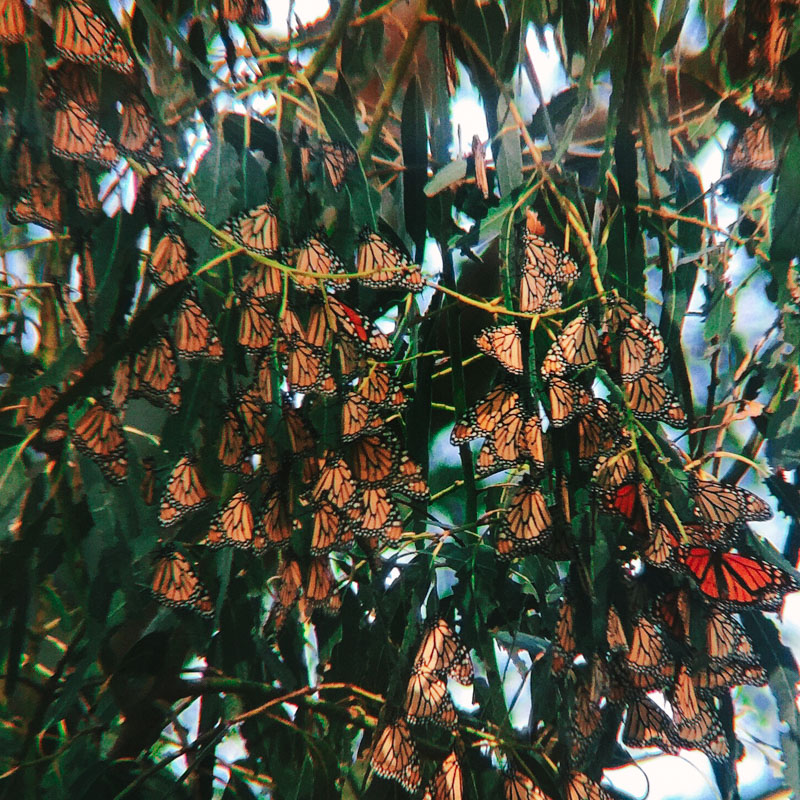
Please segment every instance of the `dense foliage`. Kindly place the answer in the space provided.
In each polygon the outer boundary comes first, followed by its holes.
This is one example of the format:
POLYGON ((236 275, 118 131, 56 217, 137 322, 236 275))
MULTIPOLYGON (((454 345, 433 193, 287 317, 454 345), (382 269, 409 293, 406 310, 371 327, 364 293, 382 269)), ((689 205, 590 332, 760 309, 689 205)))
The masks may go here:
POLYGON ((787 731, 781 738, 785 783, 800 793, 800 720, 795 702, 797 667, 770 617, 798 587, 800 281, 795 266, 800 238, 800 30, 794 1, 740 0, 729 13, 721 0, 491 2, 339 3, 313 24, 277 37, 261 0, 186 3, 0 0, 2 255, 0 337, 0 651, 2 655, 0 794, 4 797, 273 797, 604 798, 602 768, 628 763, 645 747, 707 754, 723 797, 736 796, 736 686, 769 686, 787 731), (471 87, 481 101, 489 138, 452 157, 453 99, 471 87), (564 89, 545 104, 531 46, 547 40, 566 70, 564 89), (706 187, 700 169, 730 133, 721 180, 706 187))

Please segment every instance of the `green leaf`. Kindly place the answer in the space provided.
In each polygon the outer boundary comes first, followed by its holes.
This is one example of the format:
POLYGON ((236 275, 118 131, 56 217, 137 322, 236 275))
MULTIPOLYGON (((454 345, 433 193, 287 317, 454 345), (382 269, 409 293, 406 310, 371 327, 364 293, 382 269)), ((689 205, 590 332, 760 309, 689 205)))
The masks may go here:
POLYGON ((800 137, 795 133, 791 138, 784 157, 778 179, 778 189, 773 207, 771 223, 772 239, 769 258, 781 261, 791 261, 797 255, 797 244, 800 239, 800 137))
POLYGON ((426 196, 432 197, 448 188, 454 187, 461 183, 466 178, 467 170, 467 159, 460 158, 449 163, 436 172, 432 178, 425 184, 424 191, 426 196))
POLYGON ((689 0, 664 0, 659 20, 659 26, 657 40, 657 53, 662 55, 674 47, 678 40, 688 11, 689 0))
POLYGON ((788 725, 789 731, 780 735, 785 766, 784 779, 795 795, 800 797, 800 714, 796 702, 796 687, 800 677, 800 673, 791 650, 781 643, 780 636, 773 622, 760 615, 750 612, 742 614, 742 621, 769 676, 769 687, 777 703, 780 719, 788 725))
POLYGON ((404 170, 402 179, 403 183, 403 209, 406 229, 419 250, 423 249, 426 230, 426 199, 425 188, 428 162, 427 153, 427 123, 422 93, 416 76, 409 84, 403 106, 401 122, 401 142, 404 170))
POLYGON ((515 188, 523 182, 521 140, 514 119, 510 113, 508 104, 504 96, 500 95, 497 106, 497 117, 500 130, 505 132, 499 137, 501 146, 495 160, 498 179, 502 196, 506 196, 515 188))

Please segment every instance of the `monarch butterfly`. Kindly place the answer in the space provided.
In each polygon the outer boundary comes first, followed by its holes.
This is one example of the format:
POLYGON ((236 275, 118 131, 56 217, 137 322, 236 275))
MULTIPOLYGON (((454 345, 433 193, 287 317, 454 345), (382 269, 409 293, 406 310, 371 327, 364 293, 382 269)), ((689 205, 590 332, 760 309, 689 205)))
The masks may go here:
POLYGON ((535 233, 527 232, 523 235, 524 258, 525 270, 535 270, 558 282, 565 282, 574 280, 579 274, 580 268, 573 258, 558 247, 535 233))
POLYGON ((481 477, 499 469, 509 468, 516 464, 523 456, 522 447, 525 443, 522 437, 525 430, 525 418, 520 408, 513 408, 505 417, 504 424, 496 426, 492 432, 486 435, 485 441, 480 453, 476 470, 476 474, 481 477))
POLYGON ((520 312, 539 313, 544 310, 560 308, 563 299, 557 284, 573 280, 579 273, 578 265, 572 258, 557 247, 537 234, 529 232, 523 236, 524 253, 519 298, 520 312))
POLYGON ((597 331, 589 320, 588 314, 584 309, 578 316, 567 324, 551 346, 541 366, 541 375, 546 382, 553 376, 564 375, 571 371, 588 367, 596 363, 597 359, 598 337, 597 331))
POLYGON ((352 531, 349 527, 341 511, 325 499, 314 505, 313 514, 313 528, 310 552, 311 556, 325 555, 335 548, 343 549, 352 542, 352 531))
POLYGON ((202 216, 206 213, 205 207, 191 188, 182 182, 178 175, 168 168, 159 167, 152 188, 153 196, 159 218, 162 210, 167 209, 175 210, 185 214, 196 214, 202 216), (180 200, 182 205, 176 202, 180 200))
POLYGON ((543 470, 552 458, 552 450, 549 436, 544 432, 541 419, 537 412, 524 420, 520 436, 519 446, 521 455, 528 458, 536 469, 543 470))
POLYGON ((371 404, 380 408, 388 410, 397 410, 405 407, 408 401, 399 384, 392 376, 384 364, 374 364, 368 372, 358 383, 358 393, 371 404))
POLYGON ((43 164, 38 167, 36 175, 29 185, 15 200, 7 212, 7 218, 11 224, 25 224, 31 222, 53 231, 62 227, 62 191, 49 165, 43 164))
POLYGON ((20 0, 0 0, 0 44, 9 45, 17 43, 23 40, 25 33, 26 25, 24 9, 24 3, 20 0))
POLYGON ((374 434, 362 437, 349 446, 350 454, 348 461, 351 466, 353 476, 356 481, 369 487, 394 485, 397 481, 397 469, 401 456, 399 445, 394 436, 386 432, 380 434, 374 434))
POLYGON ((421 291, 424 285, 419 265, 413 264, 406 255, 377 233, 366 227, 360 232, 356 263, 356 271, 361 274, 359 279, 362 285, 373 288, 400 287, 413 292, 421 291))
POLYGON ((440 618, 426 627, 422 642, 416 655, 413 665, 415 671, 422 670, 431 672, 442 678, 448 676, 465 686, 471 685, 473 680, 473 664, 468 652, 445 619, 440 618))
POLYGON ((52 111, 69 99, 73 100, 80 106, 88 111, 95 113, 99 110, 99 95, 93 77, 93 73, 82 66, 74 63, 61 61, 58 65, 48 71, 42 86, 39 97, 42 107, 52 111))
POLYGON ((54 25, 55 47, 67 59, 85 64, 102 63, 117 71, 124 73, 132 73, 135 66, 133 60, 119 38, 85 0, 63 0, 56 13, 54 25))
POLYGON ((55 154, 71 160, 91 160, 110 168, 119 158, 119 153, 108 135, 101 130, 97 122, 90 116, 90 112, 73 99, 69 99, 55 111, 52 141, 52 149, 55 154))
POLYGON ((326 316, 333 331, 345 334, 353 340, 368 354, 378 359, 385 359, 391 357, 392 347, 387 337, 378 329, 359 311, 343 303, 335 297, 328 295, 325 299, 326 316))
POLYGON ((257 449, 263 446, 267 440, 266 424, 267 416, 257 388, 252 384, 248 389, 238 392, 235 399, 235 407, 244 426, 244 430, 247 443, 252 449, 257 449))
POLYGON ((455 446, 464 444, 473 439, 491 434, 499 426, 504 425, 509 414, 520 417, 521 413, 521 405, 519 393, 507 384, 502 383, 492 389, 456 423, 450 436, 451 443, 455 446))
POLYGON ((451 752, 442 763, 432 777, 423 795, 423 800, 463 800, 463 776, 461 767, 455 752, 451 752))
POLYGON ((638 479, 638 469, 635 450, 632 446, 624 446, 629 443, 623 439, 624 449, 600 456, 596 461, 592 474, 592 482, 602 490, 610 490, 638 479))
POLYGON ((281 336, 285 341, 279 346, 278 353, 285 354, 287 346, 291 346, 297 341, 303 339, 304 333, 303 327, 298 316, 287 303, 281 310, 277 321, 280 330, 281 336))
POLYGON ((572 664, 577 652, 577 647, 574 632, 574 609, 571 603, 565 598, 562 602, 555 628, 552 646, 552 660, 551 671, 555 674, 559 674, 572 664))
POLYGON ((534 784, 532 779, 518 770, 514 769, 504 775, 504 794, 505 800, 552 800, 539 787, 534 784))
POLYGON ((656 608, 659 613, 659 620, 664 628, 677 640, 689 644, 690 640, 689 632, 690 620, 690 612, 688 591, 684 588, 663 594, 657 601, 656 608))
POLYGON ((112 460, 124 453, 126 447, 121 425, 117 417, 99 402, 91 406, 76 423, 73 433, 73 442, 80 451, 93 458, 100 460, 112 460))
POLYGON ((721 661, 732 661, 748 664, 758 664, 758 658, 754 650, 753 644, 740 623, 728 613, 724 613, 722 610, 711 607, 707 611, 705 630, 706 650, 709 658, 721 661))
POLYGON ((655 702, 645 695, 638 695, 634 701, 628 706, 622 737, 623 744, 630 747, 656 747, 669 754, 677 754, 679 748, 674 744, 674 740, 677 736, 672 720, 655 702))
POLYGON ((282 295, 283 279, 281 271, 275 267, 254 261, 239 281, 239 293, 243 296, 250 296, 260 299, 266 299, 282 295))
POLYGON ((579 384, 561 377, 556 376, 551 378, 548 384, 548 393, 550 409, 549 414, 550 421, 554 427, 563 427, 586 412, 593 402, 593 395, 579 384))
POLYGON ((323 394, 335 393, 336 386, 331 384, 332 377, 327 367, 325 351, 309 344, 301 339, 296 339, 289 348, 287 358, 286 380, 290 391, 309 393, 317 392, 323 394))
POLYGON ((161 525, 166 527, 176 524, 188 514, 205 506, 209 501, 209 495, 202 482, 197 467, 196 459, 191 454, 184 454, 179 460, 171 472, 160 503, 159 518, 161 525))
POLYGON ((188 250, 184 240, 177 232, 169 230, 159 239, 148 263, 148 275, 156 286, 163 287, 177 283, 189 277, 190 273, 188 258, 188 250))
POLYGON ((504 558, 514 558, 536 550, 548 542, 552 531, 552 519, 544 496, 540 489, 526 479, 519 484, 503 517, 496 544, 498 554, 504 558))
POLYGON ((728 147, 728 158, 731 169, 749 169, 770 172, 777 168, 777 160, 772 140, 772 135, 768 119, 765 115, 759 115, 754 118, 747 127, 735 136, 728 147))
POLYGON ((352 512, 354 517, 357 513, 357 524, 356 533, 360 536, 366 537, 375 536, 384 541, 396 541, 402 535, 403 527, 399 520, 394 503, 384 487, 367 487, 362 489, 358 498, 358 509, 352 512))
POLYGON ((732 663, 709 663, 702 669, 695 671, 692 677, 695 687, 699 690, 714 692, 741 685, 758 686, 768 685, 769 677, 764 667, 759 664, 749 664, 737 662, 732 663))
POLYGON ((259 299, 249 296, 240 301, 241 311, 239 321, 238 336, 237 340, 248 352, 255 353, 268 348, 272 342, 275 324, 271 313, 262 303, 259 299))
POLYGON ((294 456, 301 456, 316 451, 316 436, 308 421, 302 411, 291 406, 286 396, 284 396, 282 408, 283 418, 286 424, 290 447, 294 456))
POLYGON ((519 293, 519 311, 536 314, 545 311, 560 308, 562 303, 562 295, 557 283, 554 279, 526 265, 522 274, 519 293))
POLYGON ((206 617, 212 617, 214 613, 213 603, 205 588, 201 583, 186 557, 176 550, 167 550, 161 555, 156 563, 151 589, 153 595, 158 602, 168 606, 191 608, 206 617))
POLYGON ((290 496, 275 485, 267 495, 262 506, 259 526, 265 539, 266 546, 279 549, 285 547, 289 542, 293 529, 293 506, 290 496))
POLYGON ((324 285, 331 284, 336 288, 345 287, 349 282, 347 278, 339 278, 333 277, 335 273, 345 271, 345 264, 332 249, 324 233, 318 232, 307 237, 301 244, 295 260, 295 268, 297 272, 292 274, 292 278, 298 289, 308 292, 319 291, 324 285), (325 276, 325 280, 317 279, 316 275, 325 276))
POLYGON ((612 489, 608 489, 599 493, 601 507, 605 513, 619 517, 624 520, 629 531, 639 536, 649 536, 652 527, 649 494, 645 486, 639 481, 633 481, 612 489))
POLYGON ((792 576, 769 563, 740 554, 715 552, 703 547, 682 547, 677 550, 677 561, 695 580, 701 592, 719 606, 731 609, 742 608, 759 608, 765 610, 778 610, 786 593, 797 590, 800 586, 792 576))
POLYGON ((464 796, 464 778, 455 751, 452 751, 448 757, 441 763, 425 789, 422 800, 462 800, 464 796))
POLYGON ((121 423, 116 415, 104 407, 100 401, 87 410, 75 424, 72 439, 77 449, 94 460, 98 465, 106 478, 112 483, 119 484, 126 479, 128 471, 128 461, 126 455, 126 445, 121 423))
POLYGON ((77 189, 76 194, 77 204, 80 211, 87 216, 92 216, 98 214, 101 208, 97 198, 97 194, 91 174, 84 164, 78 164, 76 174, 77 189))
POLYGON ((629 652, 624 656, 624 662, 629 670, 635 673, 666 674, 669 660, 668 651, 664 640, 653 621, 644 615, 640 615, 634 623, 631 636, 629 652))
POLYGON ((604 400, 596 397, 587 408, 584 414, 579 417, 577 422, 578 442, 578 456, 580 465, 585 468, 591 466, 600 454, 613 451, 618 443, 620 427, 619 413, 604 400))
POLYGON ((512 323, 504 326, 484 328, 475 338, 476 344, 480 351, 497 359, 504 368, 513 374, 523 374, 521 339, 520 331, 516 324, 512 323))
MULTIPOLYGON (((25 427, 26 431, 30 432, 39 427, 40 421, 60 396, 57 387, 50 385, 44 385, 36 394, 26 398, 22 398, 17 414, 16 423, 25 427)), ((69 424, 66 412, 59 412, 48 428, 39 434, 48 442, 56 442, 65 438, 69 430, 69 424)))
POLYGON ((685 412, 674 394, 657 376, 650 374, 645 374, 634 380, 623 384, 624 395, 628 405, 635 416, 647 420, 661 420, 676 428, 686 427, 688 423, 685 412))
POLYGON ((645 338, 640 331, 629 323, 629 327, 625 328, 619 339, 619 369, 622 383, 629 383, 649 373, 656 373, 661 371, 666 367, 667 350, 662 338, 658 335, 651 338, 645 338))
POLYGON ((357 500, 356 488, 350 468, 345 460, 332 451, 325 451, 323 458, 323 463, 315 484, 311 492, 311 497, 316 504, 326 500, 341 512, 357 500))
POLYGON ((329 614, 334 614, 338 612, 341 606, 341 597, 336 590, 336 582, 327 556, 317 556, 311 558, 307 582, 301 607, 302 616, 307 620, 313 611, 319 609, 329 614))
POLYGON ((280 630, 284 623, 289 612, 297 601, 302 582, 302 576, 299 564, 295 557, 285 556, 282 560, 278 572, 277 590, 273 596, 273 606, 270 611, 270 620, 274 623, 276 630, 280 630))
MULTIPOLYGON (((278 221, 274 207, 270 202, 266 202, 227 220, 222 226, 221 230, 228 234, 237 244, 246 249, 264 256, 273 256, 277 254, 279 245, 278 234, 278 221)), ((216 237, 212 237, 212 244, 218 247, 225 247, 224 243, 216 237)))
POLYGON ((700 708, 694 684, 685 664, 681 664, 678 669, 674 684, 668 693, 673 712, 683 720, 690 721, 697 719, 700 715, 700 708))
POLYGON ((418 755, 407 723, 401 718, 385 727, 372 748, 370 763, 376 774, 384 778, 396 781, 409 792, 413 793, 419 788, 421 781, 421 773, 418 755))
POLYGON ((566 800, 613 800, 612 796, 598 784, 588 778, 585 774, 573 771, 570 774, 566 789, 566 800))
POLYGON ((180 302, 175 322, 174 337, 176 351, 178 355, 186 359, 201 358, 207 358, 211 360, 221 360, 223 353, 222 346, 216 329, 197 301, 189 296, 185 296, 180 302))
POLYGON ((606 630, 606 639, 610 652, 625 652, 629 650, 627 640, 621 620, 615 606, 609 606, 606 630))
POLYGON ((599 705, 591 699, 589 689, 584 686, 579 686, 576 691, 575 705, 568 733, 570 741, 570 758, 575 762, 580 761, 585 757, 587 751, 593 744, 602 730, 602 711, 599 705))
POLYGON ((173 348, 168 338, 163 334, 158 336, 154 343, 138 352, 134 358, 131 385, 131 394, 143 396, 156 405, 167 407, 170 412, 176 412, 181 406, 181 379, 178 373, 178 365, 173 348))
POLYGON ((434 722, 449 730, 455 729, 457 722, 457 714, 445 682, 434 673, 424 669, 418 669, 413 672, 408 682, 405 700, 406 720, 412 724, 418 724, 426 722, 434 722))
POLYGON ((314 305, 309 310, 307 319, 307 323, 305 327, 300 326, 299 337, 314 347, 325 350, 332 339, 332 331, 328 321, 324 307, 320 305, 314 305))
POLYGON ((772 511, 766 502, 752 493, 739 487, 708 480, 700 480, 694 475, 690 475, 689 492, 694 502, 694 517, 724 525, 736 525, 748 521, 764 521, 772 518, 772 511))
POLYGON ((253 546, 255 525, 253 511, 246 493, 242 491, 238 491, 229 498, 225 505, 215 516, 206 535, 204 542, 213 548, 228 545, 249 550, 253 546))
POLYGON ((153 505, 155 498, 155 460, 151 457, 146 457, 141 460, 141 464, 143 472, 143 476, 140 486, 140 492, 143 502, 148 506, 153 505))
POLYGON ((345 180, 348 171, 358 164, 358 155, 351 145, 343 141, 329 141, 321 140, 320 147, 325 171, 334 190, 338 192, 345 180))
POLYGON ((421 468, 405 454, 401 458, 398 467, 398 483, 395 490, 411 498, 423 501, 429 499, 430 494, 429 488, 422 472, 421 468))
POLYGON ((655 527, 651 540, 642 551, 641 554, 644 561, 655 566, 662 566, 672 564, 674 548, 679 544, 678 540, 661 520, 655 527))
POLYGON ((371 404, 360 394, 356 392, 349 392, 344 399, 341 412, 341 434, 343 443, 353 441, 365 432, 369 432, 383 427, 384 421, 379 409, 371 404))
POLYGON ((274 401, 274 393, 273 360, 269 352, 261 355, 257 363, 256 372, 256 376, 254 384, 260 399, 266 405, 271 405, 274 401))
POLYGON ((677 744, 692 749, 698 749, 705 753, 710 759, 717 761, 727 760, 729 753, 729 748, 726 737, 717 716, 711 700, 706 698, 698 698, 698 714, 692 719, 685 719, 681 715, 679 706, 673 706, 673 715, 675 726, 675 739, 677 744))
POLYGON ((118 145, 121 152, 132 157, 157 165, 163 161, 163 145, 153 117, 142 98, 135 95, 130 95, 121 103, 121 118, 118 145))

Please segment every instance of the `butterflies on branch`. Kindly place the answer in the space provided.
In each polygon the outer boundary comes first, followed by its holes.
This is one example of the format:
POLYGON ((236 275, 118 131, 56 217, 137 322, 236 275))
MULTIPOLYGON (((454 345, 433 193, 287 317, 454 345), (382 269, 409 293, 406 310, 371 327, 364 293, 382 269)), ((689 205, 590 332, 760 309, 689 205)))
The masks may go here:
POLYGON ((519 291, 519 311, 538 314, 544 311, 560 308, 562 301, 561 284, 573 281, 578 277, 580 270, 576 261, 562 250, 536 233, 526 232, 522 240, 522 273, 519 291))

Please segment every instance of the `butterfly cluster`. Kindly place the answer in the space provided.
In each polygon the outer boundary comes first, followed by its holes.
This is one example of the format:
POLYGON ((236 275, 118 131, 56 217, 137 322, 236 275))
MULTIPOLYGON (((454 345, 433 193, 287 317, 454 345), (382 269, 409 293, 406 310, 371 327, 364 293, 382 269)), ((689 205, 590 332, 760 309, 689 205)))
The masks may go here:
MULTIPOLYGON (((451 731, 456 730, 458 717, 447 687, 448 677, 465 686, 472 685, 473 665, 469 654, 445 619, 438 619, 427 627, 421 644, 414 659, 412 673, 407 686, 404 704, 404 716, 385 726, 378 736, 372 749, 371 764, 376 773, 382 777, 396 781, 409 792, 417 792, 422 780, 419 757, 409 725, 435 724, 451 731)), ((463 776, 458 756, 454 749, 441 763, 425 789, 424 796, 433 800, 460 799, 463 795, 463 776)))
MULTIPOLYGON (((237 380, 230 382, 213 442, 207 433, 200 458, 195 444, 173 452, 171 464, 149 454, 138 467, 142 498, 151 506, 160 490, 157 519, 170 543, 156 552, 152 592, 160 602, 210 615, 214 606, 180 545, 194 542, 207 551, 224 547, 277 556, 274 619, 278 628, 299 597, 304 616, 319 608, 336 611, 339 601, 330 556, 360 546, 369 554, 398 542, 404 532, 402 505, 429 497, 425 477, 405 451, 397 419, 408 400, 391 360, 402 348, 352 303, 358 286, 416 292, 423 286, 420 268, 384 236, 368 228, 362 229, 350 272, 322 229, 311 230, 294 246, 282 241, 278 209, 271 201, 255 205, 219 223, 210 245, 239 257, 232 294, 209 309, 207 291, 194 274, 197 252, 185 233, 186 220, 205 216, 206 208, 190 185, 164 164, 163 138, 139 87, 136 63, 117 25, 80 0, 59 2, 50 34, 59 57, 44 69, 38 99, 46 118, 49 151, 33 149, 22 135, 14 141, 12 198, 7 216, 13 224, 35 223, 59 233, 67 226, 74 240, 81 295, 77 302, 67 286, 58 286, 61 306, 90 369, 96 359, 106 360, 103 330, 96 327, 98 295, 90 231, 99 214, 97 171, 133 162, 144 179, 134 200, 151 222, 141 261, 152 297, 173 298, 155 323, 142 324, 142 335, 132 336, 96 391, 68 402, 54 415, 48 411, 83 373, 73 372, 62 386, 48 385, 20 400, 16 419, 41 448, 62 448, 69 439, 78 453, 92 460, 111 484, 124 485, 131 479, 131 456, 125 424, 131 402, 139 398, 181 420, 184 413, 186 369, 236 362, 237 380), (108 70, 119 74, 123 92, 112 111, 117 117, 109 132, 101 126, 101 86, 108 70), (209 486, 204 461, 208 452, 216 454, 216 468, 232 478, 219 500, 209 486), (319 436, 312 418, 320 416, 340 429, 319 436)), ((321 159, 334 189, 339 190, 358 161, 354 150, 343 143, 322 141, 299 149, 321 159)), ((0 18, 3 44, 24 42, 28 24, 41 25, 22 4, 9 0, 0 18)), ((224 3, 218 11, 225 22, 264 23, 264 5, 224 3)), ((135 330, 141 315, 130 309, 129 330, 135 330)))
MULTIPOLYGON (((479 350, 497 360, 506 374, 455 424, 450 437, 454 446, 483 438, 475 469, 478 478, 506 468, 522 474, 522 479, 509 487, 493 533, 497 556, 509 560, 533 554, 580 564, 582 532, 574 527, 576 493, 588 487, 593 511, 621 522, 618 588, 611 592, 605 637, 588 648, 577 643, 593 641, 584 621, 592 618, 591 589, 570 569, 560 614, 553 630, 550 671, 561 680, 576 681, 575 704, 567 716, 569 762, 578 769, 590 760, 601 738, 624 719, 622 741, 632 747, 658 747, 669 753, 692 747, 721 762, 732 757, 731 743, 718 718, 718 695, 737 685, 766 685, 767 676, 742 625, 730 612, 779 609, 786 594, 799 588, 790 572, 751 554, 747 522, 768 520, 773 514, 765 501, 741 487, 724 485, 690 470, 685 483, 691 515, 681 519, 666 500, 652 453, 636 439, 644 423, 664 422, 676 430, 688 426, 684 408, 661 376, 669 362, 669 352, 656 326, 626 299, 609 292, 594 310, 589 303, 560 329, 541 358, 524 361, 521 332, 517 322, 486 329, 475 338, 479 350), (660 707, 649 694, 662 693, 668 706, 660 707), (627 566, 636 558, 643 566, 644 576, 627 566)), ((550 243, 538 258, 544 266, 571 262, 550 243)), ((530 271, 531 234, 525 234, 524 270, 530 271)), ((531 309, 524 291, 519 295, 519 310, 531 309)), ((557 275, 557 268, 541 266, 540 276, 557 275)), ((539 310, 554 307, 544 302, 534 305, 539 310)))
MULTIPOLYGON (((482 440, 473 468, 477 480, 508 471, 509 481, 486 490, 487 508, 462 540, 459 529, 431 535, 427 471, 409 455, 409 395, 422 359, 414 296, 428 283, 388 226, 343 223, 354 216, 345 190, 367 174, 350 143, 279 131, 298 158, 286 160, 286 174, 305 183, 317 176, 342 207, 319 209, 316 197, 297 210, 271 171, 265 187, 252 182, 216 197, 173 156, 178 138, 154 111, 130 31, 83 0, 59 0, 48 20, 20 0, 0 0, 0 45, 19 49, 43 37, 49 55, 29 73, 44 135, 29 138, 22 122, 7 145, 8 222, 43 226, 63 250, 79 290, 60 277, 50 284, 57 321, 81 363, 60 370, 39 365, 13 406, 22 443, 45 455, 48 470, 69 469, 76 493, 91 484, 96 498, 140 495, 153 540, 134 566, 140 590, 203 630, 223 623, 230 587, 212 567, 231 563, 230 582, 257 574, 265 603, 260 631, 271 644, 307 623, 338 624, 357 603, 359 629, 387 629, 375 597, 388 592, 387 564, 425 561, 425 571, 461 562, 477 580, 490 571, 501 582, 525 561, 554 575, 547 597, 564 597, 556 615, 539 596, 531 618, 548 646, 536 674, 569 698, 532 748, 551 748, 567 800, 609 800, 592 761, 603 740, 663 750, 698 749, 720 763, 736 757, 735 743, 720 714, 722 695, 736 685, 764 686, 768 678, 747 628, 747 611, 776 611, 798 582, 765 548, 755 548, 750 523, 770 518, 770 506, 748 490, 716 481, 669 446, 657 425, 681 432, 690 422, 667 374, 671 356, 658 327, 627 297, 603 291, 564 310, 564 300, 581 279, 581 265, 530 216, 509 273, 511 319, 485 328, 474 338, 479 352, 498 363, 500 378, 456 420, 449 439, 467 459, 470 442, 482 440), (132 212, 117 222, 130 269, 121 278, 105 266, 126 262, 98 246, 94 231, 106 222, 98 187, 126 171, 135 174, 132 212), (121 300, 107 289, 119 277, 121 300)), ((374 773, 430 800, 461 800, 476 743, 496 722, 457 711, 450 681, 472 686, 473 668, 465 610, 459 636, 437 608, 415 653, 386 633, 399 658, 369 699, 381 711, 364 747, 374 773), (436 758, 429 757, 428 738, 447 742, 436 758)), ((762 112, 731 146, 730 165, 764 171, 775 167, 769 118, 762 112)), ((549 800, 527 758, 493 744, 501 764, 504 795, 511 800, 549 800)), ((269 17, 261 0, 226 0, 215 7, 222 38, 232 25, 262 25, 269 17)), ((770 63, 771 96, 780 95, 783 43, 759 55, 770 63)), ((476 140, 472 149, 484 197, 488 193, 483 148, 476 140)), ((463 566, 456 582, 462 600, 467 582, 463 566)))

